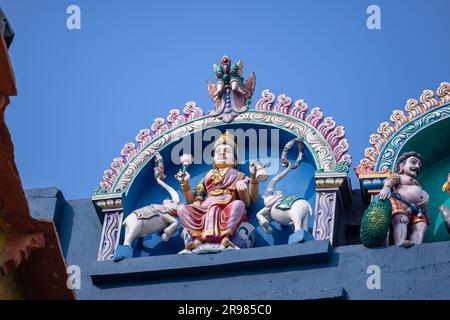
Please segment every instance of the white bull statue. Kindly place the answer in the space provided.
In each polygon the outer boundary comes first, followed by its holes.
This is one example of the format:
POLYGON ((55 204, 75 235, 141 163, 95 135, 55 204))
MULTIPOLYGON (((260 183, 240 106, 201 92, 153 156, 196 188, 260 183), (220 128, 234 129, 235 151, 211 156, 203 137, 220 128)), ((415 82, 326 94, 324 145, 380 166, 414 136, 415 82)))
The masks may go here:
POLYGON ((177 214, 177 209, 180 204, 180 198, 176 191, 171 187, 158 178, 157 182, 170 193, 172 200, 164 200, 162 205, 152 204, 136 210, 126 217, 123 223, 125 229, 124 246, 130 246, 133 240, 140 237, 145 237, 154 233, 163 232, 160 238, 164 241, 168 241, 173 234, 175 234, 178 228, 178 222, 176 218, 177 214))
MULTIPOLYGON (((269 182, 265 191, 262 196, 264 203, 264 207, 256 215, 260 225, 267 234, 272 233, 272 229, 269 223, 273 220, 285 226, 293 225, 294 229, 294 233, 289 237, 289 243, 297 243, 313 239, 312 235, 308 232, 309 216, 312 215, 312 209, 309 203, 300 197, 289 195, 284 196, 282 192, 274 190, 275 184, 281 180, 294 166, 284 158, 283 163, 286 167, 282 172, 278 174, 269 182)), ((302 156, 301 149, 300 150, 296 165, 294 164, 295 168, 298 166, 302 156)))
POLYGON ((124 244, 118 246, 114 255, 114 261, 119 261, 123 259, 132 257, 133 251, 131 245, 134 239, 147 236, 156 233, 162 233, 161 238, 163 241, 167 241, 177 232, 179 224, 176 218, 177 214, 177 209, 181 202, 178 193, 161 179, 164 179, 162 159, 159 153, 155 158, 155 163, 157 163, 157 168, 155 168, 155 175, 157 183, 165 189, 171 196, 171 200, 164 200, 162 204, 151 204, 133 211, 127 217, 123 223, 125 227, 124 244))

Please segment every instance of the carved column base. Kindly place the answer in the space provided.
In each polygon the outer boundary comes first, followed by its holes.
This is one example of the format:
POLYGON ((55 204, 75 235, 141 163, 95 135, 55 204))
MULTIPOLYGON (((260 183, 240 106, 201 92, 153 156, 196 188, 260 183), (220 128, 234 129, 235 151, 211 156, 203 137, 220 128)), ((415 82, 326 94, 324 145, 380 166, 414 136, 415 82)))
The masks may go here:
POLYGON ((120 240, 120 235, 123 216, 122 198, 120 194, 114 195, 110 194, 106 196, 97 196, 93 198, 93 202, 103 219, 103 225, 97 260, 99 261, 112 260, 120 240))
POLYGON ((316 188, 315 211, 313 234, 315 240, 327 240, 334 244, 336 239, 337 231, 337 220, 339 218, 337 213, 343 211, 343 206, 351 202, 350 187, 348 178, 346 174, 328 173, 318 173, 316 176, 316 188))

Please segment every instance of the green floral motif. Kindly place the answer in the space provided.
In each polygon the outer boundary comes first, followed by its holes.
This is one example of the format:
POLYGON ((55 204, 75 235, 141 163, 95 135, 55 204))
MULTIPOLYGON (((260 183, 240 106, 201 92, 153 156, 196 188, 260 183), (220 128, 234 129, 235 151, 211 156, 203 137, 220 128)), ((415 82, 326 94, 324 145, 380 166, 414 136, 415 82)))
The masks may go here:
POLYGON ((345 162, 338 163, 335 168, 331 171, 326 171, 322 168, 316 171, 319 173, 348 173, 351 163, 347 161, 343 161, 345 162))

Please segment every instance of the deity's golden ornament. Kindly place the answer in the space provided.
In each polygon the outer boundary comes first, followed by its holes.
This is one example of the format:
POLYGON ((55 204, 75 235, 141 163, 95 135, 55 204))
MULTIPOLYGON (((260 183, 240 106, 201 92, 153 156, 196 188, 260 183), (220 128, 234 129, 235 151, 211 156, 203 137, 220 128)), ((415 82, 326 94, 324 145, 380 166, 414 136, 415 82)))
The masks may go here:
POLYGON ((210 175, 211 178, 216 185, 222 182, 224 176, 230 168, 228 167, 224 168, 216 168, 211 170, 210 175))

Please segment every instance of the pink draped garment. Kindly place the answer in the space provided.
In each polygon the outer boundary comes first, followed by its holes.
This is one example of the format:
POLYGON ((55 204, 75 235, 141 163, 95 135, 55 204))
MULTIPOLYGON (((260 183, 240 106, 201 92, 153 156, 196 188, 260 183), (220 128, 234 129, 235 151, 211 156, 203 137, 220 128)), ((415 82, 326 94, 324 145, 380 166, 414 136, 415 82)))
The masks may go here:
POLYGON ((238 199, 238 193, 236 187, 236 182, 246 177, 243 173, 233 168, 229 168, 217 185, 211 177, 211 173, 215 170, 210 170, 204 179, 207 195, 206 199, 200 204, 181 205, 178 209, 178 214, 181 224, 189 233, 192 239, 197 239, 207 243, 220 243, 225 236, 231 238, 242 221, 248 221, 244 202, 238 199))

